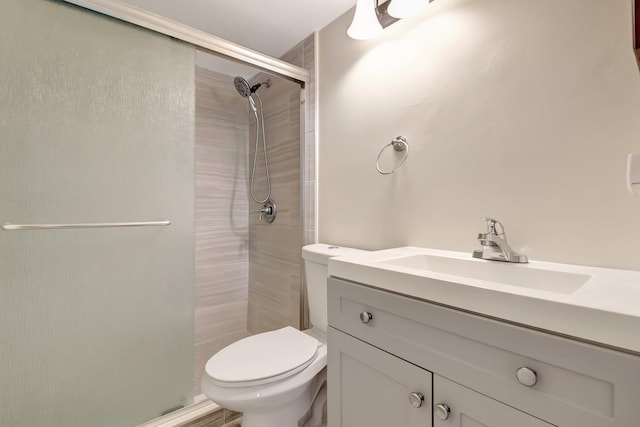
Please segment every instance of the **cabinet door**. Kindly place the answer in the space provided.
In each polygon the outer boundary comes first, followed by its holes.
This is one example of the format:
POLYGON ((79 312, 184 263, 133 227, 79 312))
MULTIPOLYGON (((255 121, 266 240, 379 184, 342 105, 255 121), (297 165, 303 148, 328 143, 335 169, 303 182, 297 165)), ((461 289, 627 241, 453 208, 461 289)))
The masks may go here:
POLYGON ((552 425, 532 416, 444 378, 434 374, 434 427, 552 427, 552 425), (438 409, 439 405, 446 405, 450 411, 447 418, 443 420, 443 413, 438 409))
POLYGON ((403 426, 410 427, 427 427, 432 425, 432 374, 427 371, 335 329, 329 327, 328 336, 328 425, 332 427, 356 427, 360 426, 375 427, 403 426), (421 403, 417 396, 423 396, 425 400, 421 403))

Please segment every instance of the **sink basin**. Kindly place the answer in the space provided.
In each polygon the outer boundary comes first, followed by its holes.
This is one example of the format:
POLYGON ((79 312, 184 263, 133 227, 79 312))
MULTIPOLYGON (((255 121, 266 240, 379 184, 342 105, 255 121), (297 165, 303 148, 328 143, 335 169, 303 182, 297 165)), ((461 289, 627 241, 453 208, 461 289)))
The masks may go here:
POLYGON ((382 264, 431 272, 508 285, 566 294, 573 293, 588 281, 592 277, 589 275, 549 270, 536 268, 528 265, 472 259, 463 259, 422 254, 408 256, 378 261, 382 264))

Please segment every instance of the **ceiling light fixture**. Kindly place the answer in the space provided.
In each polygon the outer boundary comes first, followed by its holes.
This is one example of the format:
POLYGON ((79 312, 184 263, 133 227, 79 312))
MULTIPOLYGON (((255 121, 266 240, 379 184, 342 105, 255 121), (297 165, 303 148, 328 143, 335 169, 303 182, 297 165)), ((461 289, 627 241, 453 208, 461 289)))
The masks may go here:
POLYGON ((356 8, 353 20, 347 31, 348 36, 357 40, 363 40, 372 38, 382 32, 383 28, 377 16, 377 0, 358 0, 356 4, 356 8))
POLYGON ((372 38, 381 33, 383 29, 396 22, 401 18, 405 18, 417 13, 429 3, 434 0, 390 0, 379 4, 379 0, 357 0, 355 14, 352 22, 347 31, 348 37, 359 40, 363 40, 372 38))

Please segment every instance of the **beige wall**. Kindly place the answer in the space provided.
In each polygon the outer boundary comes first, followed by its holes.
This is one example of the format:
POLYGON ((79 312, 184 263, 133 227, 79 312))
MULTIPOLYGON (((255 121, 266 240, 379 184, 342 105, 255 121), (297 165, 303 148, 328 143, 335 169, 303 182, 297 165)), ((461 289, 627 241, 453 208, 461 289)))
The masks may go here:
POLYGON ((493 216, 504 223, 511 244, 534 259, 636 269, 640 268, 640 199, 630 196, 625 189, 626 155, 640 150, 640 78, 631 43, 631 2, 627 0, 593 1, 449 0, 433 2, 425 13, 387 28, 381 37, 371 41, 353 41, 345 35, 353 13, 347 13, 320 32, 319 229, 321 241, 370 249, 411 245, 467 251, 477 248, 476 234, 484 230, 482 216, 493 216), (407 136, 412 150, 405 166, 395 176, 380 176, 374 168, 378 151, 398 134, 407 136))

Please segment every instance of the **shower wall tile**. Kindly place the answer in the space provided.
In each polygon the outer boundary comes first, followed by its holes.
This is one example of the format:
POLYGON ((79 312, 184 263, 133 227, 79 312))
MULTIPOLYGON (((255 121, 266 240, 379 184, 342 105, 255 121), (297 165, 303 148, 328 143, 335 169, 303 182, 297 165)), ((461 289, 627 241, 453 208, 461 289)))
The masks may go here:
POLYGON ((280 59, 291 64, 295 65, 299 67, 304 67, 304 49, 303 42, 299 43, 280 57, 280 59))
POLYGON ((305 132, 312 132, 316 130, 316 89, 315 66, 315 35, 312 34, 303 41, 303 62, 302 67, 312 72, 312 77, 309 83, 309 96, 307 100, 307 105, 305 109, 306 121, 306 125, 305 132))
POLYGON ((196 275, 196 279, 201 285, 196 288, 196 307, 208 308, 218 305, 223 305, 246 299, 247 295, 247 289, 243 286, 238 286, 239 283, 247 284, 248 280, 248 268, 240 268, 234 263, 217 263, 206 260, 202 263, 207 265, 199 269, 196 275))
MULTIPOLYGON (((272 86, 260 90, 264 107, 269 166, 272 184, 272 198, 277 206, 277 216, 272 225, 259 221, 259 204, 251 203, 249 221, 249 305, 248 328, 252 334, 289 326, 300 327, 301 258, 300 253, 302 236, 301 213, 301 165, 300 89, 297 84, 281 79, 272 79, 272 86)), ((263 198, 267 190, 263 161, 260 156, 256 174, 255 191, 257 198, 263 198)), ((296 52, 284 60, 301 63, 303 53, 299 47, 296 52)), ((255 120, 250 120, 250 141, 255 141, 255 120)), ((250 158, 253 159, 254 145, 250 142, 250 158)), ((257 81, 265 79, 267 75, 258 75, 257 81)))
POLYGON ((303 63, 301 66, 306 69, 312 71, 314 70, 315 56, 315 34, 311 34, 302 42, 303 48, 303 63))
MULTIPOLYGON (((302 245, 315 242, 316 171, 315 164, 316 139, 315 126, 315 36, 311 35, 280 58, 285 61, 312 71, 312 80, 309 84, 308 99, 302 105, 300 86, 283 79, 272 78, 272 87, 262 88, 259 93, 264 103, 269 164, 272 180, 272 197, 277 204, 278 214, 273 224, 259 223, 259 205, 252 202, 249 208, 249 278, 248 329, 253 334, 286 326, 303 327, 301 323, 301 308, 306 314, 306 306, 302 307, 300 302, 303 283, 302 262, 300 251, 302 245), (301 117, 305 120, 304 128, 299 127, 301 117), (302 190, 305 194, 303 206, 302 190), (301 115, 301 106, 305 109, 301 115)), ((255 191, 257 197, 264 197, 267 188, 261 158, 259 158, 255 191)), ((250 116, 249 158, 253 160, 255 131, 255 119, 250 116)), ((252 79, 252 83, 263 81, 269 76, 261 74, 252 79)))
POLYGON ((197 329, 200 333, 195 342, 196 354, 196 360, 201 360, 203 364, 201 369, 195 373, 195 379, 197 386, 199 386, 204 372, 204 365, 209 358, 220 349, 234 342, 247 336, 246 329, 246 296, 245 299, 237 302, 232 302, 204 308, 198 307, 196 313, 196 325, 197 329))
MULTIPOLYGON (((233 87, 233 77, 205 69, 196 68, 196 198, 195 215, 196 231, 195 268, 196 272, 195 307, 195 394, 200 394, 200 382, 206 361, 215 353, 225 346, 247 336, 248 280, 248 235, 247 152, 249 133, 246 100, 239 96, 233 87)), ((222 425, 222 418, 219 423, 210 425, 222 425)))

